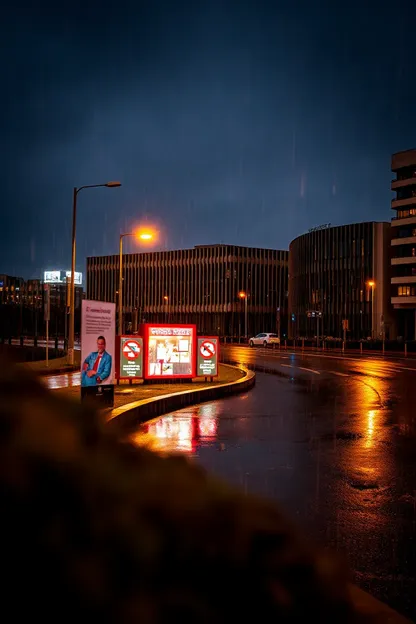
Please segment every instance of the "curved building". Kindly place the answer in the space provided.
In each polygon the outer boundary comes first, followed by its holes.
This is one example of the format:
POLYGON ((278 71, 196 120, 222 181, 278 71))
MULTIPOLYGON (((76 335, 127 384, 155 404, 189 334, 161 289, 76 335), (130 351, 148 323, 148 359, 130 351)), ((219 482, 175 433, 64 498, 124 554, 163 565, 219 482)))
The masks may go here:
POLYGON ((395 333, 390 302, 390 276, 389 272, 390 224, 382 222, 365 222, 334 227, 326 226, 314 229, 292 241, 289 252, 289 336, 311 338, 323 336, 353 340, 364 338, 393 338, 395 333))

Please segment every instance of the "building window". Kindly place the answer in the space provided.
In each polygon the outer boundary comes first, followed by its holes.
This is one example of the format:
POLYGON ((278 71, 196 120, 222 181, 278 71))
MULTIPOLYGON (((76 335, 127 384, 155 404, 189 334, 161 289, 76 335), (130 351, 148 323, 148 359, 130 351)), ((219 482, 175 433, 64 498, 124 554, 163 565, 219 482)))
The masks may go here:
POLYGON ((398 210, 397 216, 399 217, 397 218, 405 218, 413 216, 416 216, 416 209, 411 208, 413 209, 402 210, 398 210))
POLYGON ((416 295, 416 287, 406 286, 399 286, 398 289, 398 296, 408 297, 412 296, 412 297, 416 295))

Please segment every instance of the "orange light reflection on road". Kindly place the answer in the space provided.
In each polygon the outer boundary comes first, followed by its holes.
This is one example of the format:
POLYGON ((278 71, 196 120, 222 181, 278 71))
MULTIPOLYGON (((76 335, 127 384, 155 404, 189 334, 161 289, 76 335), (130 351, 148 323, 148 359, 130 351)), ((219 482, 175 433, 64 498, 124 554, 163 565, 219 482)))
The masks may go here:
POLYGON ((371 448, 373 444, 373 439, 375 423, 374 422, 376 414, 376 410, 369 410, 368 413, 368 419, 366 436, 365 445, 366 448, 371 448))
POLYGON ((190 412, 181 412, 159 418, 141 426, 139 430, 130 438, 134 444, 145 446, 157 452, 166 453, 194 453, 200 444, 210 444, 216 438, 218 424, 215 415, 216 407, 212 408, 212 404, 206 404, 190 412))
POLYGON ((178 416, 169 415, 160 418, 142 426, 140 430, 131 438, 135 444, 148 446, 153 450, 165 453, 175 453, 179 452, 186 453, 191 453, 193 450, 193 442, 194 438, 193 431, 193 421, 192 417, 186 416, 176 417, 178 416))

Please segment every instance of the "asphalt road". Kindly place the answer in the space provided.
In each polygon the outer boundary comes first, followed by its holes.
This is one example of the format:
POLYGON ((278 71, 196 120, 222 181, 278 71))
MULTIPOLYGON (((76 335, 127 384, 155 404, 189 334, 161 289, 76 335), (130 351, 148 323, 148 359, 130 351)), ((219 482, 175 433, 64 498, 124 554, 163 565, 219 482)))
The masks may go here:
POLYGON ((136 433, 139 440, 148 435, 157 447, 167 450, 178 450, 191 454, 206 468, 244 489, 275 499, 297 523, 322 543, 346 555, 359 585, 407 616, 416 619, 416 581, 416 362, 399 359, 347 357, 309 353, 305 355, 233 346, 221 350, 224 359, 265 369, 276 374, 258 374, 255 390, 243 395, 186 409, 161 418, 136 433))

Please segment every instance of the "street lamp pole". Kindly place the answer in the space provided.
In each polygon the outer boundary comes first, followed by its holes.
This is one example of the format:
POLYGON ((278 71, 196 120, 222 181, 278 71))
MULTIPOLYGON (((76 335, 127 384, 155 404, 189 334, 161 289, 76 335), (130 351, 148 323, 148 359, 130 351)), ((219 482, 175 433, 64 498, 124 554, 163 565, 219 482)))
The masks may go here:
POLYGON ((375 281, 373 280, 368 281, 368 285, 371 289, 372 293, 372 299, 371 297, 372 302, 371 309, 371 331, 372 339, 374 339, 375 329, 375 325, 374 318, 375 320, 374 305, 374 297, 375 281))
POLYGON ((245 338, 247 342, 248 334, 248 298, 246 294, 245 301, 245 338))
POLYGON ((167 322, 168 323, 170 319, 169 318, 169 298, 166 294, 163 298, 165 303, 165 322, 167 322))
POLYGON ((123 326, 123 238, 129 236, 136 236, 143 241, 150 241, 154 239, 155 234, 150 231, 143 231, 138 233, 136 232, 132 232, 120 234, 119 245, 119 277, 118 300, 118 335, 122 336, 123 326))
POLYGON ((245 338, 247 341, 248 335, 248 296, 246 292, 242 291, 239 294, 240 299, 244 299, 245 301, 245 338))
POLYGON ((74 365, 74 337, 75 315, 75 275, 76 253, 76 227, 77 205, 77 198, 80 191, 87 188, 108 187, 121 187, 121 182, 106 182, 108 183, 93 185, 85 185, 78 188, 74 186, 73 193, 73 207, 72 230, 72 251, 71 255, 70 300, 68 339, 68 360, 70 365, 74 365))
POLYGON ((123 332, 123 277, 123 268, 122 264, 123 256, 123 238, 127 236, 134 235, 131 233, 127 233, 123 234, 120 234, 119 243, 119 277, 118 300, 118 335, 121 336, 123 332))

